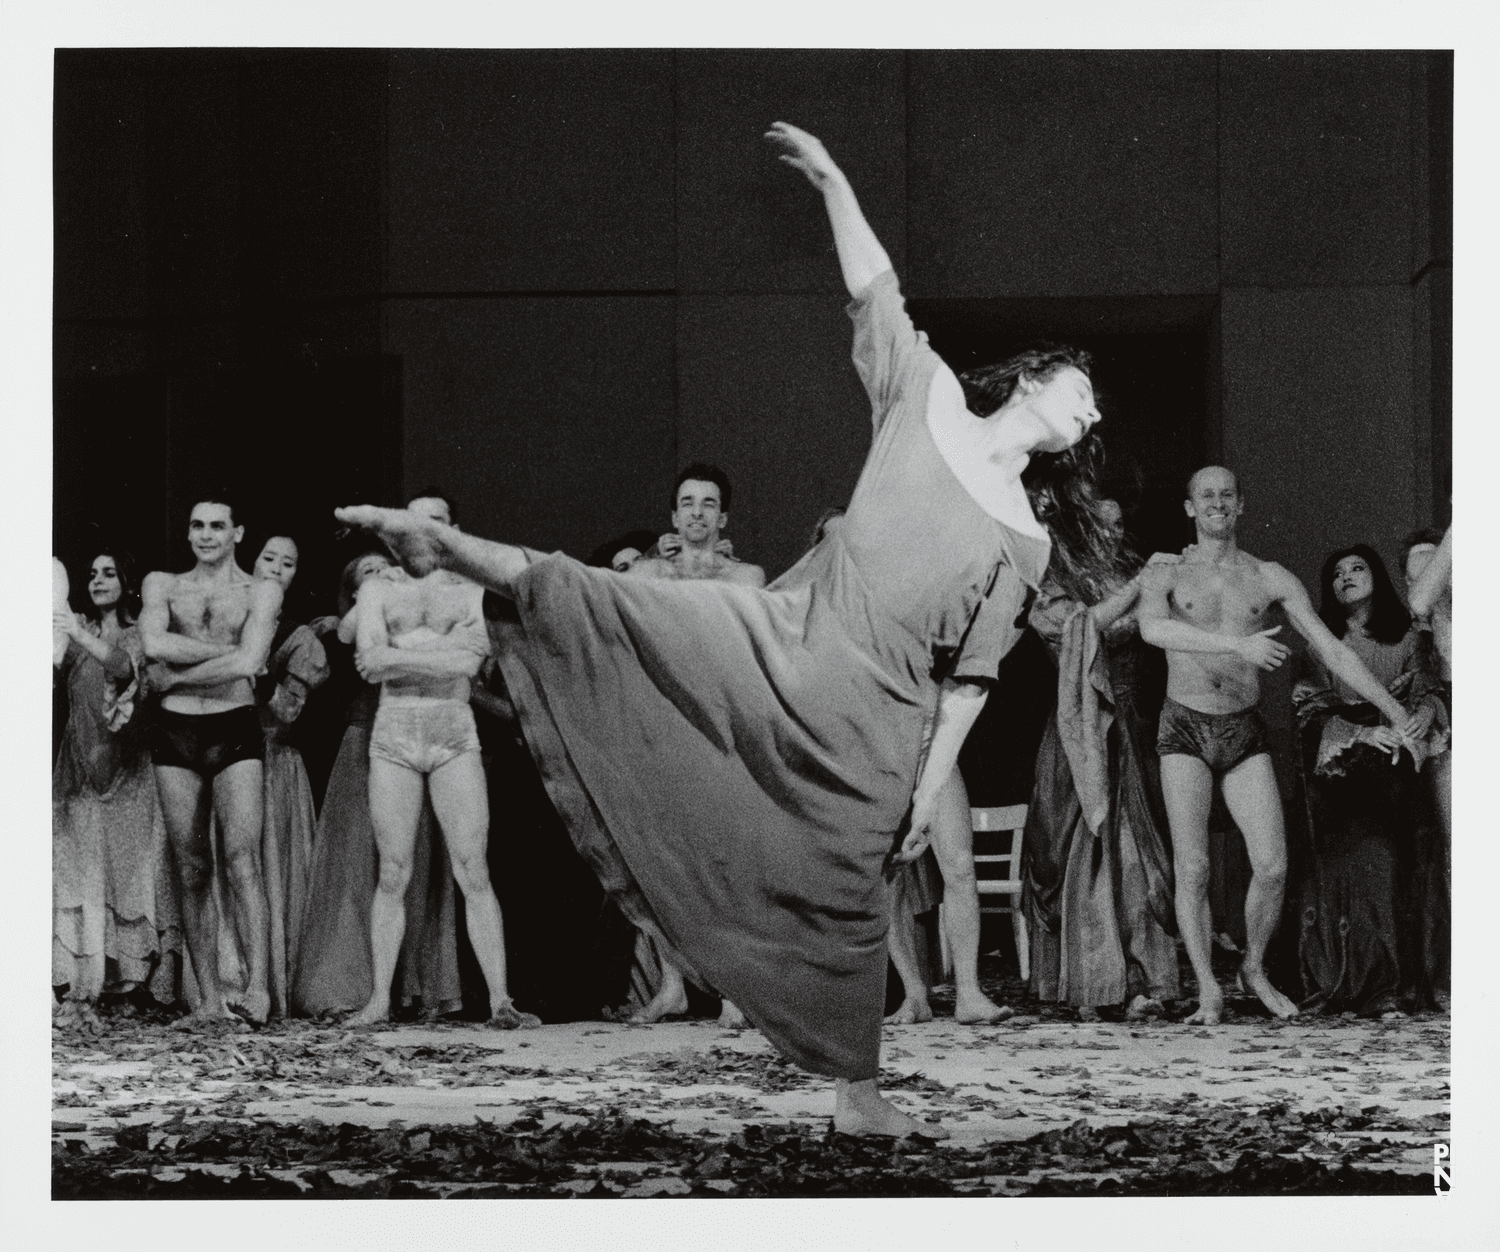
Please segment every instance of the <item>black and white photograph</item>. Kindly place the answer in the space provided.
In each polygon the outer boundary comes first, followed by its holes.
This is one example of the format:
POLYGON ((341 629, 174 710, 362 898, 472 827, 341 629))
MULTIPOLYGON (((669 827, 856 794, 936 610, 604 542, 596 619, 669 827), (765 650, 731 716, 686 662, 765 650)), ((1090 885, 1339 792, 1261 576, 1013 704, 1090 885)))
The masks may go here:
MULTIPOLYGON (((1344 39, 1009 46, 994 21, 971 46, 864 38, 722 42, 570 40, 382 41, 351 18, 344 41, 102 37, 56 41, 31 92, 48 121, 47 264, 30 527, 53 555, 49 911, 38 703, 25 719, 29 928, 50 924, 48 1195, 96 1224, 140 1201, 521 1201, 530 1240, 564 1200, 1022 1200, 961 1210, 989 1245, 1015 1213, 1068 1215, 1049 1247, 1096 1240, 1139 1209, 1097 1200, 1260 1199, 1264 1223, 1292 1196, 1387 1205, 1316 1246, 1381 1247, 1380 1210, 1451 1246, 1452 1193, 1488 1185, 1453 1133, 1481 1096, 1455 1098, 1455 1050, 1484 955, 1480 843, 1494 810, 1452 796, 1483 784, 1482 697, 1454 735, 1453 562, 1455 491, 1455 212, 1465 153, 1455 87, 1486 68, 1448 40, 1344 39)), ((348 1206, 376 1247, 385 1211, 419 1224, 431 1206, 348 1206)), ((43 990, 26 967, 13 1013, 39 1015, 43 990)), ((1184 1231, 1207 1210, 1166 1203, 1149 1210, 1184 1231)), ((681 1210, 644 1207, 636 1239, 681 1210)), ((218 1228, 262 1205, 201 1211, 218 1228)), ((39 1172, 41 1140, 5 1148, 39 1172)))

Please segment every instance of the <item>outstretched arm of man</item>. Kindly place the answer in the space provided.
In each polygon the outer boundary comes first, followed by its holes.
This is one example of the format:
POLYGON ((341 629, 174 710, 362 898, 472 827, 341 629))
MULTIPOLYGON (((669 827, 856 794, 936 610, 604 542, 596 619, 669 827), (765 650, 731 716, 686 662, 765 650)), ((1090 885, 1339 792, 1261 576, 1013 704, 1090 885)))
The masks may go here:
POLYGON ((149 659, 172 665, 193 665, 223 656, 234 650, 233 645, 202 641, 174 632, 170 628, 169 591, 173 576, 160 572, 148 573, 142 584, 142 608, 138 621, 144 652, 149 659))
POLYGON ((1314 655, 1334 674, 1365 699, 1376 705, 1395 729, 1404 736, 1411 721, 1404 708, 1373 675, 1353 651, 1333 635, 1313 609, 1305 588, 1291 572, 1272 562, 1265 562, 1262 568, 1273 595, 1281 604, 1293 628, 1306 639, 1314 655))
POLYGON ((1149 565, 1142 571, 1137 612, 1141 639, 1147 643, 1167 651, 1212 654, 1233 654, 1265 671, 1277 668, 1289 656, 1290 648, 1271 637, 1281 630, 1279 626, 1247 636, 1236 636, 1213 633, 1171 617, 1169 595, 1174 584, 1176 567, 1169 565, 1149 565))
POLYGON ((283 588, 272 580, 258 579, 251 585, 249 613, 242 629, 239 643, 221 655, 175 672, 175 685, 207 685, 243 678, 252 680, 265 671, 283 598, 283 588))

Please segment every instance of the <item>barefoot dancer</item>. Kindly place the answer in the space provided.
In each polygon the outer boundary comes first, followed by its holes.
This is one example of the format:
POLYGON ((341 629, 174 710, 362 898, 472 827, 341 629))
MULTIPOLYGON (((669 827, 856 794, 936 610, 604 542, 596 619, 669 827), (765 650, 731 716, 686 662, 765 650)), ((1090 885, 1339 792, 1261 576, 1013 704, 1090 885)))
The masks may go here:
POLYGON ((1258 671, 1278 668, 1290 651, 1273 637, 1281 627, 1264 628, 1267 615, 1277 603, 1326 668, 1379 709, 1392 725, 1371 728, 1372 741, 1388 751, 1399 750, 1409 718, 1403 708, 1347 646, 1332 635, 1314 611, 1301 581, 1280 565, 1255 558, 1238 548, 1234 531, 1244 506, 1234 473, 1222 467, 1204 467, 1189 480, 1185 510, 1195 523, 1197 542, 1178 564, 1150 565, 1143 576, 1138 614, 1142 639, 1168 653, 1168 684, 1157 744, 1173 849, 1177 923, 1199 984, 1199 1007, 1188 1023, 1217 1025, 1223 1013, 1223 994, 1213 976, 1210 959, 1208 821, 1214 781, 1219 778, 1229 812, 1244 837, 1253 874, 1245 900, 1246 947, 1241 980, 1277 1018, 1296 1015, 1296 1005, 1269 983, 1262 961, 1280 916, 1286 873, 1286 844, 1282 811, 1265 728, 1255 708, 1260 696, 1258 671))
POLYGON ((213 861, 210 842, 210 806, 221 834, 238 931, 246 948, 249 967, 246 991, 233 1007, 256 1024, 268 1017, 268 915, 261 854, 264 744, 252 684, 266 666, 282 600, 282 587, 272 580, 254 578, 235 564, 235 545, 244 537, 230 504, 213 497, 193 505, 188 536, 198 562, 187 574, 150 573, 144 581, 139 624, 145 656, 162 663, 152 671, 151 686, 165 692, 149 737, 159 795, 179 880, 184 927, 201 1001, 193 1019, 211 1022, 227 1015, 218 969, 218 916, 213 900, 213 861))
MULTIPOLYGON (((724 470, 696 461, 679 473, 673 492, 671 518, 675 530, 661 538, 662 556, 644 558, 631 564, 626 571, 632 577, 716 580, 763 588, 766 581, 763 568, 737 560, 718 551, 732 498, 732 485, 724 470)), ((628 1020, 641 1025, 686 1012, 689 1006, 682 972, 659 954, 661 981, 652 999, 628 1020)), ((719 1025, 729 1028, 742 1028, 747 1022, 737 1007, 726 996, 722 1003, 719 1025)))
MULTIPOLYGON (((374 577, 360 586, 356 607, 357 667, 366 681, 383 685, 370 743, 369 807, 379 854, 379 882, 371 909, 372 998, 351 1023, 364 1026, 389 1017, 391 988, 406 923, 405 898, 425 793, 429 795, 452 860, 454 875, 465 897, 467 931, 489 992, 491 1024, 507 1029, 540 1026, 539 1018, 516 1010, 508 995, 501 913, 487 873, 488 795, 470 699, 470 685, 490 647, 481 609, 483 589, 472 581, 438 569, 417 580, 374 577)), ((408 504, 410 514, 451 530, 450 507, 441 497, 424 497, 408 504)))
POLYGON ((529 744, 575 841, 630 917, 665 945, 673 962, 724 992, 794 1062, 836 1079, 835 1128, 860 1135, 935 1132, 883 1100, 876 1088, 886 965, 884 868, 908 814, 904 856, 924 848, 941 786, 980 707, 1028 585, 1041 582, 1050 542, 1031 514, 1019 476, 1034 453, 1064 454, 1098 419, 1089 377, 1073 366, 1012 374, 1003 403, 972 414, 960 383, 911 325, 887 255, 864 220, 848 182, 815 137, 779 122, 768 136, 824 195, 855 321, 855 362, 874 404, 875 443, 840 527, 766 590, 717 582, 626 579, 564 558, 470 537, 407 513, 366 507, 338 510, 341 521, 376 529, 414 573, 442 566, 482 582, 515 601, 517 642, 500 659, 529 744), (955 656, 941 692, 930 676, 938 649, 955 656), (934 722, 925 771, 917 777, 924 730, 934 722))

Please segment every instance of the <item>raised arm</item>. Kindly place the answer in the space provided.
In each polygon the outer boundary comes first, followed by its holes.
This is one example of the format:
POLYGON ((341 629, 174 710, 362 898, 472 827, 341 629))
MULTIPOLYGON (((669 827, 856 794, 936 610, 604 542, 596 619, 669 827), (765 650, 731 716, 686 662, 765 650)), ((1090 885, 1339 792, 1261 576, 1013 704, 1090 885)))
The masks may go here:
POLYGON ((782 150, 779 159, 802 171, 813 185, 823 194, 845 283, 851 297, 859 298, 874 278, 892 267, 889 257, 866 221, 848 180, 816 137, 792 125, 777 121, 764 136, 782 150))
POLYGON ((1209 654, 1233 654, 1265 671, 1278 668, 1290 653, 1289 647, 1271 638, 1282 629, 1278 626, 1247 636, 1235 636, 1210 632, 1173 618, 1170 610, 1169 597, 1175 578, 1175 567, 1167 565, 1150 565, 1142 572, 1137 610, 1141 639, 1146 643, 1173 652, 1209 654))
POLYGON ((1419 618, 1428 616, 1451 584, 1452 554, 1452 528, 1450 524, 1430 562, 1411 589, 1410 600, 1410 611, 1419 618))
POLYGON ((1307 641, 1313 654, 1334 674, 1360 695, 1378 707, 1392 725, 1400 731, 1410 720, 1404 708, 1371 673, 1355 653, 1333 635, 1313 609, 1305 588, 1297 578, 1283 567, 1268 562, 1263 566, 1271 592, 1280 601, 1290 623, 1307 641))
POLYGON ((202 641, 170 631, 170 615, 168 597, 172 576, 161 572, 148 573, 142 584, 142 609, 138 621, 145 655, 150 659, 173 665, 193 665, 223 656, 235 649, 230 645, 202 641))
POLYGON ((251 584, 249 613, 242 629, 239 644, 218 656, 175 672, 175 685, 208 685, 242 678, 252 680, 265 671, 282 603, 283 591, 280 585, 270 580, 258 579, 251 584))

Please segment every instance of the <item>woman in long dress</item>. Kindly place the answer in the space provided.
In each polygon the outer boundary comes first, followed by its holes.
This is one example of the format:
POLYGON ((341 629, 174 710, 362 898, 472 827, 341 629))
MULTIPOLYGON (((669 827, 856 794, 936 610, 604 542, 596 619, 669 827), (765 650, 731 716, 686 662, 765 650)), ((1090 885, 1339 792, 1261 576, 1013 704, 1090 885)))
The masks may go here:
POLYGON ((1443 874, 1443 841, 1437 814, 1418 772, 1447 746, 1448 722, 1428 633, 1418 630, 1400 601, 1379 555, 1365 544, 1332 552, 1323 565, 1320 616, 1410 713, 1419 715, 1420 748, 1415 759, 1370 705, 1312 657, 1294 688, 1293 700, 1301 736, 1303 776, 1308 815, 1308 845, 1297 850, 1292 869, 1300 914, 1299 954, 1305 988, 1313 1006, 1332 1012, 1350 1010, 1370 1016, 1435 1008, 1447 975, 1448 923, 1443 874))
POLYGON ((1029 613, 1029 623, 1046 644, 1058 667, 1057 704, 1038 749, 1035 784, 1023 840, 1023 904, 1031 947, 1032 987, 1039 999, 1070 1003, 1086 1020, 1097 1018, 1099 1007, 1124 1005, 1129 1019, 1160 1014, 1179 989, 1170 844, 1154 740, 1166 683, 1159 652, 1141 643, 1134 615, 1140 587, 1117 543, 1104 548, 1077 535, 1056 534, 1049 575, 1029 613))
MULTIPOLYGON (((367 553, 348 562, 341 577, 338 604, 341 618, 322 634, 334 685, 347 700, 347 726, 332 770, 317 826, 290 997, 292 1013, 309 1016, 360 1009, 369 1001, 374 983, 370 940, 370 912, 378 879, 378 858, 368 801, 369 745, 380 688, 363 682, 354 669, 351 616, 358 584, 392 565, 382 553, 367 553)), ((413 853, 413 873, 405 897, 408 919, 396 976, 402 1004, 420 1003, 424 1014, 434 1016, 455 1011, 463 1005, 457 951, 455 893, 451 865, 429 804, 425 805, 413 853)))
POLYGON ((89 1020, 101 992, 125 992, 144 985, 157 1001, 174 1002, 182 940, 168 849, 148 750, 142 732, 144 654, 135 620, 139 605, 138 589, 125 558, 107 551, 94 558, 87 587, 89 609, 78 615, 67 609, 54 615, 54 629, 68 641, 60 666, 69 697, 69 712, 53 777, 53 986, 66 989, 63 1014, 89 1020))
POLYGON ((531 752, 575 842, 627 913, 693 981, 721 990, 795 1063, 836 1079, 835 1128, 857 1134, 934 1133, 883 1099, 876 1087, 887 959, 884 869, 925 849, 938 798, 1009 641, 1028 586, 1041 583, 1050 541, 1031 513, 1020 476, 1035 456, 1063 460, 1098 419, 1091 383, 1072 353, 1035 354, 985 371, 968 392, 912 325, 888 257, 863 218, 849 183, 814 136, 779 122, 767 136, 824 196, 855 323, 854 361, 873 404, 874 444, 841 526, 767 589, 718 582, 640 580, 468 535, 400 511, 363 507, 338 510, 341 521, 375 528, 414 573, 444 565, 485 584, 515 602, 515 639, 499 658, 531 752), (941 687, 931 676, 940 655, 946 672, 941 687))

